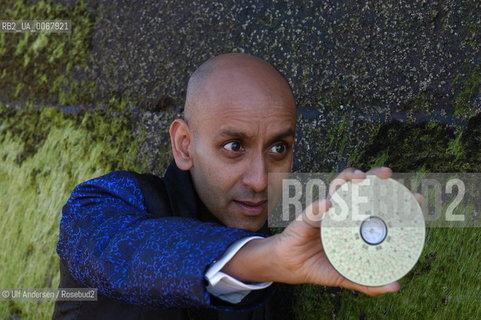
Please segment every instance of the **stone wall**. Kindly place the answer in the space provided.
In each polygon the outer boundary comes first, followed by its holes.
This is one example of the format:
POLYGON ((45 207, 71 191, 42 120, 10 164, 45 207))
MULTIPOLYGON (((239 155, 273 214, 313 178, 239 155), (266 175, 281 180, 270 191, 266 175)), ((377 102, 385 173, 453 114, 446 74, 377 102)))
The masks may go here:
POLYGON ((110 96, 113 92, 124 94, 138 105, 153 108, 183 105, 186 82, 190 73, 203 61, 216 54, 227 52, 246 52, 262 57, 274 65, 289 79, 300 107, 317 109, 321 111, 351 108, 367 114, 377 113, 389 116, 396 111, 435 111, 450 113, 456 108, 455 98, 463 89, 463 80, 467 80, 472 72, 477 71, 479 81, 481 25, 481 5, 479 1, 299 1, 162 1, 142 0, 129 5, 122 1, 91 1, 90 7, 97 20, 91 39, 91 56, 85 77, 92 77, 103 95, 110 96))
MULTIPOLYGON (((20 1, 0 0, 0 19, 72 19, 72 34, 0 34, 0 140, 6 146, 18 144, 8 141, 17 135, 23 138, 23 148, 13 164, 19 168, 28 162, 33 176, 44 169, 45 164, 31 162, 50 136, 60 135, 58 113, 49 110, 27 116, 24 111, 14 115, 9 107, 35 109, 51 106, 79 116, 69 116, 67 132, 76 126, 92 131, 96 139, 90 149, 98 151, 98 163, 88 163, 92 168, 117 169, 133 169, 161 174, 170 160, 167 129, 171 120, 181 113, 188 76, 200 63, 217 54, 229 52, 246 52, 266 59, 285 75, 292 85, 299 109, 295 170, 303 171, 340 170, 350 165, 365 169, 371 166, 387 165, 399 172, 421 170, 440 172, 467 171, 481 172, 481 92, 481 4, 480 0, 386 1, 226 1, 146 0, 134 1, 102 0, 20 1), (101 108, 105 113, 85 112, 101 108)), ((403 313, 418 318, 479 318, 478 291, 472 284, 480 281, 475 271, 479 261, 479 236, 475 230, 430 230, 428 244, 416 268, 403 279, 406 289, 398 295, 375 300, 345 290, 304 285, 297 293, 296 310, 301 319, 338 318, 399 318, 403 313), (446 248, 445 243, 470 243, 460 260, 456 246, 446 248)), ((69 161, 61 168, 73 186, 90 171, 78 172, 86 166, 69 161)), ((9 307, 9 316, 34 314, 36 308, 14 305, 9 307)), ((65 144, 66 152, 73 160, 78 150, 76 143, 65 144)), ((42 309, 47 314, 51 307, 42 309)))
MULTIPOLYGON (((62 0, 56 6, 49 1, 37 1, 30 5, 0 3, 5 9, 3 17, 33 17, 32 11, 55 18, 72 19, 74 31, 71 35, 31 36, 26 38, 21 35, 3 35, 0 66, 5 70, 0 77, 1 88, 0 101, 5 103, 72 106, 79 109, 131 107, 153 112, 136 119, 165 117, 160 114, 180 112, 183 106, 187 80, 198 65, 210 57, 224 52, 245 52, 259 56, 270 62, 286 76, 293 88, 300 114, 296 170, 339 170, 354 163, 354 158, 370 143, 381 127, 397 120, 410 125, 429 122, 451 127, 463 125, 481 109, 481 3, 476 0, 454 1, 225 1, 161 1, 145 0, 130 2, 113 0, 89 1, 84 5, 80 1, 62 0)), ((152 140, 142 149, 152 158, 159 145, 168 142, 164 134, 159 134, 157 143, 152 140)), ((150 122, 147 130, 165 131, 165 123, 150 122)), ((149 165, 146 169, 156 171, 155 166, 149 165)), ((146 163, 157 162, 150 158, 146 163)))

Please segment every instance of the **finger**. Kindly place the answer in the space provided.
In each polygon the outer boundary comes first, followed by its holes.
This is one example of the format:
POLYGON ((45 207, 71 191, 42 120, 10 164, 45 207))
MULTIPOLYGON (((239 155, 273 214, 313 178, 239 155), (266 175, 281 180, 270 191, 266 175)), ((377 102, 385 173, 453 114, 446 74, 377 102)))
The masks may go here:
POLYGON ((362 171, 356 168, 345 168, 337 177, 337 178, 349 181, 353 179, 359 179, 365 177, 365 173, 362 171))
POLYGON ((380 178, 382 179, 386 179, 391 177, 392 175, 392 171, 390 168, 386 167, 377 167, 369 170, 366 174, 367 175, 375 175, 380 178))
POLYGON ((368 286, 360 285, 346 279, 344 279, 343 284, 342 282, 341 287, 343 287, 347 289, 358 291, 365 294, 372 296, 376 296, 388 293, 398 292, 401 288, 400 284, 398 282, 394 282, 384 286, 368 286))
POLYGON ((332 195, 337 189, 345 183, 352 180, 354 182, 358 182, 365 178, 366 174, 362 171, 358 169, 354 168, 348 168, 339 173, 339 175, 330 183, 329 190, 329 195, 333 196, 332 195))
POLYGON ((320 222, 324 213, 328 211, 332 206, 332 202, 326 199, 314 202, 306 208, 303 212, 301 216, 302 221, 309 226, 315 228, 320 228, 320 222))
POLYGON ((425 199, 423 195, 419 193, 415 192, 417 193, 413 193, 413 194, 417 201, 420 205, 424 202, 425 199))

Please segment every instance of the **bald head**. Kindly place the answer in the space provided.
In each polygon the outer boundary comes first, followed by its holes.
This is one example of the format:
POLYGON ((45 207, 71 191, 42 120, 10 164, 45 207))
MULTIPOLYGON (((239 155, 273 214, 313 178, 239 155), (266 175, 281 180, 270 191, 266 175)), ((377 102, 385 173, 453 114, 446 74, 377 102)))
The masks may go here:
POLYGON ((185 111, 185 120, 179 119, 174 120, 169 130, 175 162, 180 169, 189 170, 196 190, 201 200, 213 215, 226 226, 255 231, 261 229, 267 218, 267 201, 268 173, 288 172, 292 169, 296 122, 295 102, 290 88, 286 80, 269 64, 263 60, 246 54, 225 54, 210 59, 199 67, 191 77, 188 84, 185 111))
POLYGON ((284 77, 271 65, 265 61, 257 57, 251 55, 239 53, 232 53, 228 54, 224 54, 211 58, 202 64, 191 76, 188 83, 184 113, 185 119, 190 123, 194 124, 201 114, 205 115, 212 111, 209 107, 212 103, 212 99, 221 98, 221 95, 232 103, 240 103, 239 99, 244 95, 252 95, 257 98, 261 95, 275 96, 279 99, 285 100, 290 106, 295 107, 295 103, 290 86, 284 77))

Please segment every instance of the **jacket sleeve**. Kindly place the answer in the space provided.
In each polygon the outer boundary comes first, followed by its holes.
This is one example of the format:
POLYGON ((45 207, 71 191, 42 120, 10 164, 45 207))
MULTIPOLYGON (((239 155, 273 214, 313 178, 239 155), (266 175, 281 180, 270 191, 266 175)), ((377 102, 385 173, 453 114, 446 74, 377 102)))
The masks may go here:
MULTIPOLYGON (((248 236, 263 235, 245 230, 230 228, 213 223, 202 222, 196 219, 176 217, 155 218, 149 214, 145 205, 142 193, 133 172, 117 171, 78 185, 63 208, 60 224, 60 235, 57 247, 57 253, 66 264, 73 278, 86 287, 97 288, 98 292, 116 301, 158 309, 173 307, 208 307, 226 311, 238 310, 239 306, 219 305, 216 299, 207 292, 204 275, 209 265, 216 261, 233 242, 248 236)), ((243 310, 255 309, 260 303, 258 298, 252 304, 241 304, 243 310)))

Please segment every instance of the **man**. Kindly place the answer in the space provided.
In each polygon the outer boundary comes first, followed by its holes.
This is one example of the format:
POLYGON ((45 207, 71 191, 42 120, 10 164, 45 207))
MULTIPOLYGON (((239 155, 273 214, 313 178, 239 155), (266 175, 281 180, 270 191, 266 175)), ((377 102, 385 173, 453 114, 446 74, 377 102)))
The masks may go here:
MULTIPOLYGON (((287 81, 267 62, 247 54, 227 54, 212 58, 199 67, 189 79, 183 120, 177 119, 171 124, 170 133, 174 162, 168 169, 163 179, 151 175, 120 171, 78 185, 63 210, 57 251, 61 259, 61 287, 98 287, 99 297, 98 302, 56 302, 54 319, 256 319, 279 318, 279 314, 288 315, 282 310, 283 304, 271 304, 287 288, 278 288, 283 284, 309 283, 353 289, 373 296, 399 290, 398 282, 382 287, 366 287, 350 282, 335 271, 326 258, 320 241, 318 217, 332 205, 327 199, 314 204, 302 214, 302 219, 294 221, 281 233, 269 236, 267 221, 267 173, 288 172, 292 169, 296 113, 295 101, 287 81)), ((348 168, 338 176, 344 181, 366 178, 364 172, 348 168)), ((387 179, 392 174, 389 168, 376 168, 371 173, 387 179)))

